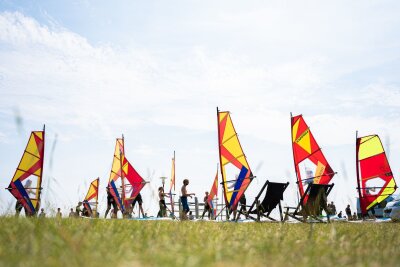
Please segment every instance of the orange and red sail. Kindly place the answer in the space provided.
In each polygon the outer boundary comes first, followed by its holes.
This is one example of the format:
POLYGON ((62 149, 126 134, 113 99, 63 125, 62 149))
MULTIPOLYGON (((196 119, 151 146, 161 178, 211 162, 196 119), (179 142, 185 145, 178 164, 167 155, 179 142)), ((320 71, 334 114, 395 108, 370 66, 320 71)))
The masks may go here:
POLYGON ((99 178, 98 178, 94 180, 93 180, 90 185, 87 193, 85 198, 83 202, 84 207, 85 207, 89 214, 89 216, 92 216, 93 214, 93 208, 91 207, 95 207, 95 211, 97 212, 98 198, 98 192, 99 182, 99 178))
POLYGON ((226 204, 232 210, 236 209, 239 201, 253 179, 254 178, 240 143, 231 119, 230 112, 226 111, 222 112, 217 109, 218 131, 219 153, 223 187, 226 204))
POLYGON ((7 188, 14 197, 19 201, 20 201, 28 215, 35 215, 39 209, 40 206, 41 188, 43 172, 45 137, 45 129, 42 131, 33 131, 31 134, 19 164, 12 179, 8 188, 7 188))
POLYGON ((366 215, 369 210, 395 192, 397 186, 396 185, 387 157, 382 144, 378 135, 371 135, 357 138, 356 145, 357 169, 358 187, 360 200, 360 204, 362 215, 366 215))
POLYGON ((309 127, 306 123, 302 115, 291 117, 292 141, 292 146, 295 168, 300 196, 303 197, 305 188, 309 183, 318 184, 328 184, 335 174, 325 157, 320 147, 316 141, 309 127))
POLYGON ((214 207, 214 201, 213 201, 216 196, 217 196, 218 192, 218 169, 212 186, 208 197, 207 201, 209 205, 213 211, 214 216, 216 216, 217 208, 218 207, 214 207))

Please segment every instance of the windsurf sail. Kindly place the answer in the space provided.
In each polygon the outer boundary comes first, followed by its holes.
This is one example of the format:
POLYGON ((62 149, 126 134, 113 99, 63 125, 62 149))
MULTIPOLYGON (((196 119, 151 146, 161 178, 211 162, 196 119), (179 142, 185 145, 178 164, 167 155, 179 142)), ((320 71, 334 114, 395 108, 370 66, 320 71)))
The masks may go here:
POLYGON ((214 197, 216 197, 218 193, 218 169, 217 167, 217 172, 212 186, 207 200, 208 203, 210 208, 211 208, 215 219, 217 212, 217 206, 214 206, 214 197))
POLYGON ((98 192, 99 182, 99 178, 96 179, 91 182, 91 183, 85 198, 83 202, 84 207, 85 207, 88 212, 89 216, 93 217, 93 211, 96 212, 97 212, 98 200, 98 192))
POLYGON ((41 194, 42 186, 41 188, 43 173, 45 137, 45 126, 42 131, 33 131, 31 134, 19 164, 8 188, 7 188, 10 192, 24 207, 27 215, 32 216, 36 214, 39 209, 40 205, 41 194))
POLYGON ((169 194, 171 206, 171 212, 174 213, 174 199, 172 189, 175 191, 175 152, 174 150, 174 155, 172 159, 171 177, 170 182, 170 187, 169 194))
POLYGON ((123 184, 124 196, 124 200, 123 202, 125 206, 131 204, 132 202, 137 196, 145 185, 146 183, 145 181, 130 163, 125 156, 126 155, 122 155, 123 171, 123 179, 126 179, 125 180, 123 184))
POLYGON ((118 208, 123 212, 125 211, 122 198, 120 194, 120 191, 122 194, 122 191, 118 190, 118 187, 122 187, 122 179, 120 179, 122 174, 122 168, 121 156, 124 155, 124 139, 122 138, 117 138, 114 153, 111 171, 108 185, 110 192, 114 199, 117 204, 118 208))
POLYGON ((231 210, 235 210, 239 200, 246 190, 254 177, 252 173, 240 143, 231 118, 229 111, 219 111, 217 107, 218 131, 219 153, 223 188, 226 205, 231 210))
POLYGON ((395 192, 397 186, 386 155, 385 151, 378 135, 371 135, 363 137, 357 137, 356 146, 357 170, 357 175, 358 187, 361 211, 363 216, 367 214, 367 212, 377 204, 382 202, 389 196, 395 192))
MULTIPOLYGON (((316 141, 309 127, 306 123, 302 115, 291 117, 292 143, 293 156, 297 181, 300 197, 303 197, 305 188, 309 183, 318 184, 328 184, 335 174, 325 157, 320 147, 316 141)), ((304 199, 304 204, 307 200, 307 195, 304 199)))

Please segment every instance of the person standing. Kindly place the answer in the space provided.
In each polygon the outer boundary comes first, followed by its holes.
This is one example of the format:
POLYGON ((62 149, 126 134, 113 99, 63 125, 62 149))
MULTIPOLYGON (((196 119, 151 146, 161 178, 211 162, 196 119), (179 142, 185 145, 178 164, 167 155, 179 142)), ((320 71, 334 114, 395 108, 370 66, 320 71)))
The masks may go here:
POLYGON ((60 208, 57 209, 56 218, 62 218, 62 214, 60 208))
POLYGON ((41 211, 39 215, 37 216, 40 218, 45 218, 46 216, 46 215, 43 208, 41 208, 41 211))
POLYGON ((113 208, 112 212, 114 212, 116 218, 117 208, 116 203, 114 198, 110 191, 110 187, 108 186, 106 187, 107 197, 107 207, 104 218, 106 218, 108 214, 108 213, 110 210, 112 206, 113 208))
POLYGON ((16 212, 15 217, 19 217, 21 210, 22 212, 23 205, 20 199, 17 199, 16 206, 15 205, 15 210, 16 212))
POLYGON ((208 212, 208 219, 210 219, 211 213, 211 208, 208 201, 209 193, 207 192, 205 192, 204 203, 204 208, 203 213, 201 217, 203 219, 206 212, 208 212))
POLYGON ((189 185, 189 181, 188 179, 184 179, 183 181, 183 185, 181 189, 181 195, 182 211, 182 220, 186 220, 188 219, 187 215, 190 210, 187 197, 193 198, 191 197, 196 194, 192 193, 188 193, 187 190, 187 186, 189 185))
POLYGON ((167 215, 167 207, 165 201, 165 196, 167 196, 168 195, 164 193, 164 191, 163 187, 159 187, 158 189, 159 203, 159 207, 160 209, 157 215, 157 217, 166 217, 167 215))
POLYGON ((347 217, 348 220, 351 220, 352 216, 350 205, 347 205, 346 209, 345 210, 347 217))
POLYGON ((75 211, 74 213, 73 208, 70 209, 69 218, 74 218, 75 216, 75 211))

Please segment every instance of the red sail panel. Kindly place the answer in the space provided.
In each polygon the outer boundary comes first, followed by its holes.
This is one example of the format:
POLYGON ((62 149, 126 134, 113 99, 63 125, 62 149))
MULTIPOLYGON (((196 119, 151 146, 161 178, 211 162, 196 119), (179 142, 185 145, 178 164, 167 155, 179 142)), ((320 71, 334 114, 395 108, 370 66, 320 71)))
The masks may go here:
POLYGON ((125 202, 130 203, 135 199, 145 185, 145 181, 134 168, 130 163, 124 155, 122 158, 123 168, 122 166, 123 171, 123 175, 127 182, 124 186, 125 186, 124 191, 125 189, 125 195, 129 195, 129 197, 125 197, 125 202))
POLYGON ((304 119, 301 115, 291 117, 292 139, 292 145, 295 168, 300 196, 304 196, 304 190, 308 183, 321 184, 328 184, 335 174, 325 157, 304 119))
POLYGON ((396 188, 396 184, 382 144, 378 135, 371 135, 368 136, 357 138, 356 152, 357 154, 357 165, 359 176, 359 182, 360 204, 361 210, 363 215, 366 215, 369 210, 395 192, 396 188))

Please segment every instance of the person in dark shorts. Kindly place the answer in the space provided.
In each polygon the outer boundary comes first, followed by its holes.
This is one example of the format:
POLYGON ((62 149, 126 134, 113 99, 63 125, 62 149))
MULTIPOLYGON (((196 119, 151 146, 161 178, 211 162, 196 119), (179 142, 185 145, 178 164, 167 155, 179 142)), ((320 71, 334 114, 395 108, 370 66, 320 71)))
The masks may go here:
POLYGON ((191 197, 196 194, 192 193, 187 193, 187 185, 189 185, 189 181, 188 179, 184 179, 183 181, 183 185, 181 189, 181 194, 182 212, 182 220, 186 220, 188 219, 187 215, 190 210, 187 199, 187 197, 191 197))
POLYGON ((159 201, 159 205, 160 209, 157 215, 157 217, 167 217, 167 207, 165 201, 165 196, 169 195, 167 194, 165 194, 164 191, 163 187, 159 187, 158 189, 159 201))
POLYGON ((136 203, 138 203, 139 207, 139 217, 140 219, 140 214, 142 214, 143 218, 145 218, 143 208, 142 206, 143 202, 141 194, 139 193, 135 198, 132 203, 132 212, 134 208, 136 203))
POLYGON ((203 219, 206 212, 208 212, 208 219, 210 219, 211 215, 211 208, 208 201, 209 193, 207 192, 205 192, 204 203, 204 208, 203 213, 201 217, 203 219))
POLYGON ((110 190, 109 186, 106 187, 107 195, 107 208, 105 214, 105 219, 107 216, 109 211, 110 211, 112 205, 113 209, 114 217, 116 217, 117 209, 118 211, 117 206, 115 200, 110 191, 110 190))

